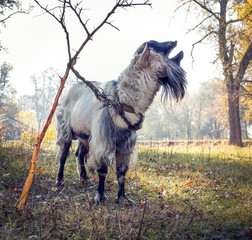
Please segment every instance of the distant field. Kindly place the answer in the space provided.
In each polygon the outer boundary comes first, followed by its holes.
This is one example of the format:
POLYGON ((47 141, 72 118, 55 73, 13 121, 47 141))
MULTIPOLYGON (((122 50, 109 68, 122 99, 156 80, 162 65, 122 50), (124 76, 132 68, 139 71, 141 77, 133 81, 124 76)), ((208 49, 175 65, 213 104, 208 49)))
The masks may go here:
MULTIPOLYGON (((200 145, 228 145, 228 140, 226 139, 221 139, 219 140, 139 140, 138 143, 140 145, 160 146, 165 146, 180 145, 191 145, 195 146, 200 145)), ((250 140, 243 140, 243 143, 245 147, 252 147, 252 139, 248 139, 250 140)))
POLYGON ((80 184, 76 171, 76 163, 74 157, 73 150, 67 162, 65 172, 65 185, 55 192, 51 191, 56 179, 58 164, 55 160, 55 151, 41 151, 37 164, 35 179, 28 200, 27 207, 25 213, 19 213, 16 208, 30 165, 32 150, 21 144, 15 143, 6 143, 0 149, 0 174, 1 178, 0 193, 0 233, 1 239, 221 239, 252 239, 252 211, 251 207, 252 185, 252 152, 251 141, 244 141, 245 148, 239 148, 228 146, 226 140, 214 141, 175 141, 167 146, 167 141, 153 141, 138 141, 138 160, 131 168, 126 179, 126 195, 136 202, 136 206, 118 206, 115 202, 117 191, 117 184, 114 167, 110 168, 106 184, 106 189, 109 200, 99 206, 94 205, 93 199, 97 185, 97 176, 93 175, 91 181, 85 185, 80 184))

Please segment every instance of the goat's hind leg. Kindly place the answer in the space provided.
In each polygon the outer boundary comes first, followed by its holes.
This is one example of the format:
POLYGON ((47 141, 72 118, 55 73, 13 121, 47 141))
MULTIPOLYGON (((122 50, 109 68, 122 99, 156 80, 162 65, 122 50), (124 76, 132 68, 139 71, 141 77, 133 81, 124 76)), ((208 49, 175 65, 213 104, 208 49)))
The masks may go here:
POLYGON ((88 144, 85 144, 81 142, 79 142, 78 148, 75 154, 77 163, 77 171, 78 171, 81 183, 84 184, 90 178, 87 175, 87 173, 85 167, 85 162, 87 162, 87 155, 89 151, 89 149, 88 144))
POLYGON ((118 198, 116 201, 117 203, 122 204, 128 204, 132 205, 136 203, 135 202, 127 198, 125 194, 125 177, 128 170, 129 164, 130 154, 118 151, 116 151, 116 166, 118 185, 118 198))
POLYGON ((64 144, 63 148, 62 146, 61 149, 60 164, 58 174, 56 185, 56 187, 59 187, 64 181, 64 166, 67 158, 69 154, 69 151, 72 141, 71 141, 64 143, 64 144))
POLYGON ((104 162, 103 164, 100 168, 100 169, 97 170, 99 178, 99 181, 96 195, 94 199, 95 203, 98 204, 101 202, 102 202, 108 199, 105 193, 105 187, 104 189, 106 177, 108 169, 107 165, 104 162))

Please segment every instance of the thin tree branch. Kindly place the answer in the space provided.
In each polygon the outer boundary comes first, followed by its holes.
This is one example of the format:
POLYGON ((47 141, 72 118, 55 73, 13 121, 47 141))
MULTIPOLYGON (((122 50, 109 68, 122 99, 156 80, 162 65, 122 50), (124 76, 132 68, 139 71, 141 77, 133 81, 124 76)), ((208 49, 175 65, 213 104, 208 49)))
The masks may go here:
POLYGON ((106 24, 107 24, 119 31, 120 31, 120 29, 114 25, 113 26, 112 22, 106 22, 106 24))
POLYGON ((118 6, 122 8, 127 7, 142 6, 148 6, 152 7, 152 3, 151 5, 150 0, 146 0, 145 2, 141 3, 134 3, 134 0, 131 0, 129 4, 128 1, 129 0, 119 0, 118 2, 118 6))
POLYGON ((199 40, 196 42, 192 44, 191 54, 192 60, 192 65, 194 62, 193 51, 195 46, 200 43, 201 43, 207 38, 211 35, 214 34, 219 34, 215 31, 211 31, 209 32, 199 40))
POLYGON ((87 23, 88 22, 84 23, 81 17, 81 14, 83 10, 83 8, 79 8, 79 6, 81 3, 82 2, 77 3, 75 7, 72 5, 71 0, 67 1, 66 2, 71 9, 75 14, 81 24, 85 31, 88 36, 90 34, 88 29, 87 28, 87 23))
POLYGON ((180 5, 175 9, 173 14, 170 18, 168 25, 170 25, 176 14, 178 10, 184 6, 189 3, 189 5, 191 1, 189 0, 185 2, 180 5))
POLYGON ((6 20, 10 18, 14 15, 21 13, 25 14, 28 12, 24 11, 19 10, 21 11, 17 11, 13 13, 12 13, 5 18, 0 20, 0 23, 2 23, 6 21, 6 20))
MULTIPOLYGON (((54 13, 53 13, 51 8, 49 11, 47 6, 45 7, 40 4, 37 0, 34 0, 37 5, 43 10, 51 16, 60 24, 64 31, 66 36, 67 43, 68 55, 69 61, 71 61, 71 55, 70 38, 69 33, 66 27, 64 18, 65 16, 65 11, 66 7, 65 2, 64 0, 63 6, 63 10, 61 14, 60 19, 56 17, 54 13)), ((53 9, 60 8, 62 7, 55 7, 53 9)))
POLYGON ((239 65, 239 68, 235 78, 239 84, 242 80, 245 73, 248 65, 249 65, 252 60, 252 42, 251 42, 244 55, 239 65))
POLYGON ((212 15, 210 15, 205 18, 199 23, 194 27, 190 29, 189 29, 187 33, 188 33, 195 30, 196 29, 201 25, 208 19, 212 17, 212 15))
POLYGON ((228 25, 234 23, 243 21, 249 17, 251 16, 252 12, 252 10, 250 11, 242 18, 231 20, 230 20, 225 24, 228 25))
POLYGON ((131 2, 131 4, 125 4, 123 3, 128 1, 123 0, 119 0, 114 6, 101 23, 88 35, 86 39, 80 47, 73 58, 76 62, 77 57, 89 40, 91 40, 94 35, 103 25, 108 23, 108 19, 113 15, 118 8, 123 6, 123 7, 140 6, 147 6, 145 5, 151 6, 151 4, 147 2, 149 2, 149 0, 144 3, 138 3, 132 4, 133 0, 131 2))
POLYGON ((215 13, 205 5, 196 0, 193 0, 193 1, 206 11, 209 13, 218 20, 219 20, 219 17, 215 14, 217 13, 215 13))

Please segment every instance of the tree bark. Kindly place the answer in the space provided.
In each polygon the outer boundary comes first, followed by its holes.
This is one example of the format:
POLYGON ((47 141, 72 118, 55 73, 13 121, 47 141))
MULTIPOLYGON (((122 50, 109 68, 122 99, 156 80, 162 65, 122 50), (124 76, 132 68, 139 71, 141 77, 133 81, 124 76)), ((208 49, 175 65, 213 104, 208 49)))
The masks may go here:
POLYGON ((228 93, 228 109, 229 131, 229 145, 235 145, 241 147, 243 146, 242 142, 241 131, 240 118, 239 101, 239 97, 240 83, 238 78, 234 78, 233 73, 234 71, 232 63, 233 61, 233 57, 234 45, 232 44, 229 51, 227 47, 226 32, 227 26, 226 18, 227 4, 227 0, 220 0, 220 9, 219 28, 218 35, 219 41, 219 45, 220 57, 222 62, 225 79, 226 84, 228 93))
POLYGON ((239 85, 235 87, 234 88, 233 84, 227 84, 228 92, 228 109, 229 129, 229 144, 241 147, 243 146, 242 140, 241 129, 240 118, 239 99, 239 85))

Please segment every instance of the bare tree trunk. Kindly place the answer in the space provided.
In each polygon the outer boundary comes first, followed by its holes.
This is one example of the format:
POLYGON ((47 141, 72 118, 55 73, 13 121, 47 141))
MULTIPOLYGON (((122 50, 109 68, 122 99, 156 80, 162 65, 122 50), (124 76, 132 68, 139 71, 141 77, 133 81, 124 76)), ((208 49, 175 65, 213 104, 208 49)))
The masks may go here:
POLYGON ((228 92, 228 106, 229 126, 229 143, 230 145, 234 145, 242 147, 243 146, 241 132, 240 116, 239 101, 239 86, 235 87, 232 85, 231 84, 227 84, 228 92))
POLYGON ((229 130, 229 144, 238 146, 243 147, 241 136, 240 114, 239 113, 239 97, 240 83, 237 78, 234 78, 233 74, 234 70, 232 66, 234 50, 234 44, 231 44, 231 48, 228 50, 227 43, 226 35, 227 27, 226 17, 227 9, 227 0, 221 0, 220 3, 219 32, 218 30, 219 46, 220 56, 222 63, 224 72, 225 80, 228 92, 228 108, 229 130))

